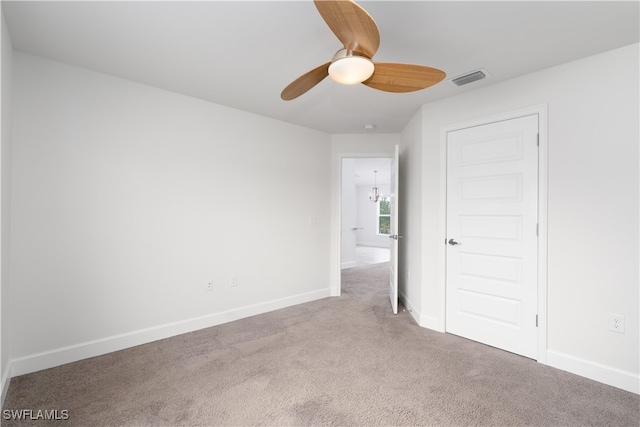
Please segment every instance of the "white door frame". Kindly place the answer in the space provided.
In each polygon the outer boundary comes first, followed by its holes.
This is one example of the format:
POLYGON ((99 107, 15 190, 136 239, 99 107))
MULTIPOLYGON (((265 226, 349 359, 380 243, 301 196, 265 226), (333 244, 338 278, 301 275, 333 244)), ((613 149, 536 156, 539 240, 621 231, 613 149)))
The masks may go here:
POLYGON ((355 153, 338 153, 337 180, 337 202, 337 211, 333 214, 337 221, 337 226, 333 232, 336 233, 334 242, 337 242, 335 251, 337 258, 336 262, 333 262, 334 269, 333 274, 335 286, 331 287, 335 290, 331 292, 331 296, 340 296, 342 291, 341 274, 341 248, 342 240, 341 236, 342 224, 342 162, 343 158, 393 158, 393 154, 376 152, 374 153, 368 153, 359 152, 355 153))
POLYGON ((446 238, 446 221, 447 157, 447 134, 452 131, 537 114, 539 119, 538 213, 539 225, 538 252, 538 281, 537 285, 538 293, 538 349, 537 362, 547 364, 547 244, 548 156, 548 104, 542 104, 521 109, 448 125, 441 128, 440 133, 440 188, 439 203, 440 209, 439 240, 442 244, 439 251, 440 281, 439 285, 440 293, 440 315, 441 333, 446 331, 446 247, 444 243, 446 238))

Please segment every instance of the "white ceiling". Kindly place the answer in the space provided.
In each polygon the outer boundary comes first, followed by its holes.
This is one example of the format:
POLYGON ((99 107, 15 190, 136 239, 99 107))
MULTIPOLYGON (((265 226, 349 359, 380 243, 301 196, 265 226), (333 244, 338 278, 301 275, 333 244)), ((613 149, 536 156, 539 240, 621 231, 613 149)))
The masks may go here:
POLYGON ((298 99, 287 101, 280 100, 280 91, 299 75, 329 60, 341 45, 319 15, 312 1, 149 1, 63 2, 1 1, 5 17, 15 49, 258 114, 330 133, 364 133, 364 124, 374 124, 378 133, 398 133, 423 104, 639 41, 639 1, 587 1, 496 1, 359 1, 378 23, 382 43, 373 61, 415 63, 439 68, 447 73, 447 80, 431 88, 409 94, 393 94, 377 91, 363 85, 341 86, 328 78, 298 99), (457 88, 449 79, 483 67, 491 74, 488 79, 457 88))
POLYGON ((355 158, 355 186, 372 186, 376 184, 379 186, 390 184, 391 163, 392 159, 390 158, 355 158), (377 174, 373 172, 377 170, 377 174))

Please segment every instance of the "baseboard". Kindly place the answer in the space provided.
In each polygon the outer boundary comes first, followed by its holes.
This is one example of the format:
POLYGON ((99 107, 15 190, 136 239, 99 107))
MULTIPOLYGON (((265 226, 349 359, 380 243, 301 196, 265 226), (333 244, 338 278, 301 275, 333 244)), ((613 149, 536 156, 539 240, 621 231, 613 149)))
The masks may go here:
POLYGON ((420 314, 410 302, 402 292, 399 292, 399 298, 402 303, 409 312, 412 317, 417 324, 420 325, 419 318, 420 320, 420 314))
POLYGON ((547 365, 552 367, 578 375, 640 395, 640 376, 631 372, 625 371, 605 365, 579 358, 559 352, 551 350, 547 350, 547 365))
POLYGON ((399 292, 399 298, 400 300, 410 313, 416 322, 419 326, 439 332, 445 332, 441 325, 441 322, 437 318, 421 314, 420 311, 415 308, 402 292, 399 292))
POLYGON ((4 407, 4 403, 7 393, 11 377, 12 361, 11 363, 11 359, 7 364, 1 378, 1 388, 0 403, 0 407, 4 407))
POLYGON ((444 333, 445 332, 444 328, 442 324, 438 318, 432 316, 422 315, 420 318, 420 326, 430 329, 435 331, 444 333))
POLYGON ((346 269, 356 267, 357 264, 356 261, 348 261, 350 262, 345 262, 341 263, 341 269, 346 269))
POLYGON ((372 242, 356 242, 357 247, 358 246, 373 247, 384 248, 388 249, 390 248, 390 244, 385 242, 386 243, 372 242))
MULTIPOLYGON (((40 353, 14 359, 10 361, 11 368, 6 383, 12 377, 38 371, 136 346, 237 320, 292 306, 325 298, 330 296, 329 288, 261 303, 181 321, 158 326, 60 348, 40 353)), ((3 394, 5 388, 3 379, 3 394)))

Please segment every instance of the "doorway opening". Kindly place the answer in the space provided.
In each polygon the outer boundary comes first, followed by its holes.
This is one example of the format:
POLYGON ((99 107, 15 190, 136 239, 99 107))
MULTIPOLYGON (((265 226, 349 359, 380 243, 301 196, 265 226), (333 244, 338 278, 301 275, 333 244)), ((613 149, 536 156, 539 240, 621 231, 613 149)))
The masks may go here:
POLYGON ((364 267, 389 262, 391 257, 390 220, 390 186, 392 157, 342 157, 340 163, 341 175, 340 214, 340 266, 341 272, 358 267, 364 267))

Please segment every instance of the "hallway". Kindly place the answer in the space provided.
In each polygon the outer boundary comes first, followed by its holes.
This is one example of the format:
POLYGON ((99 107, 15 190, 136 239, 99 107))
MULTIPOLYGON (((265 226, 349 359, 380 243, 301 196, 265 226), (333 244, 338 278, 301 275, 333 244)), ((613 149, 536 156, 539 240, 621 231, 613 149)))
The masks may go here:
POLYGON ((356 266, 360 266, 379 263, 388 262, 390 259, 390 249, 388 248, 377 247, 367 246, 356 246, 356 266))

